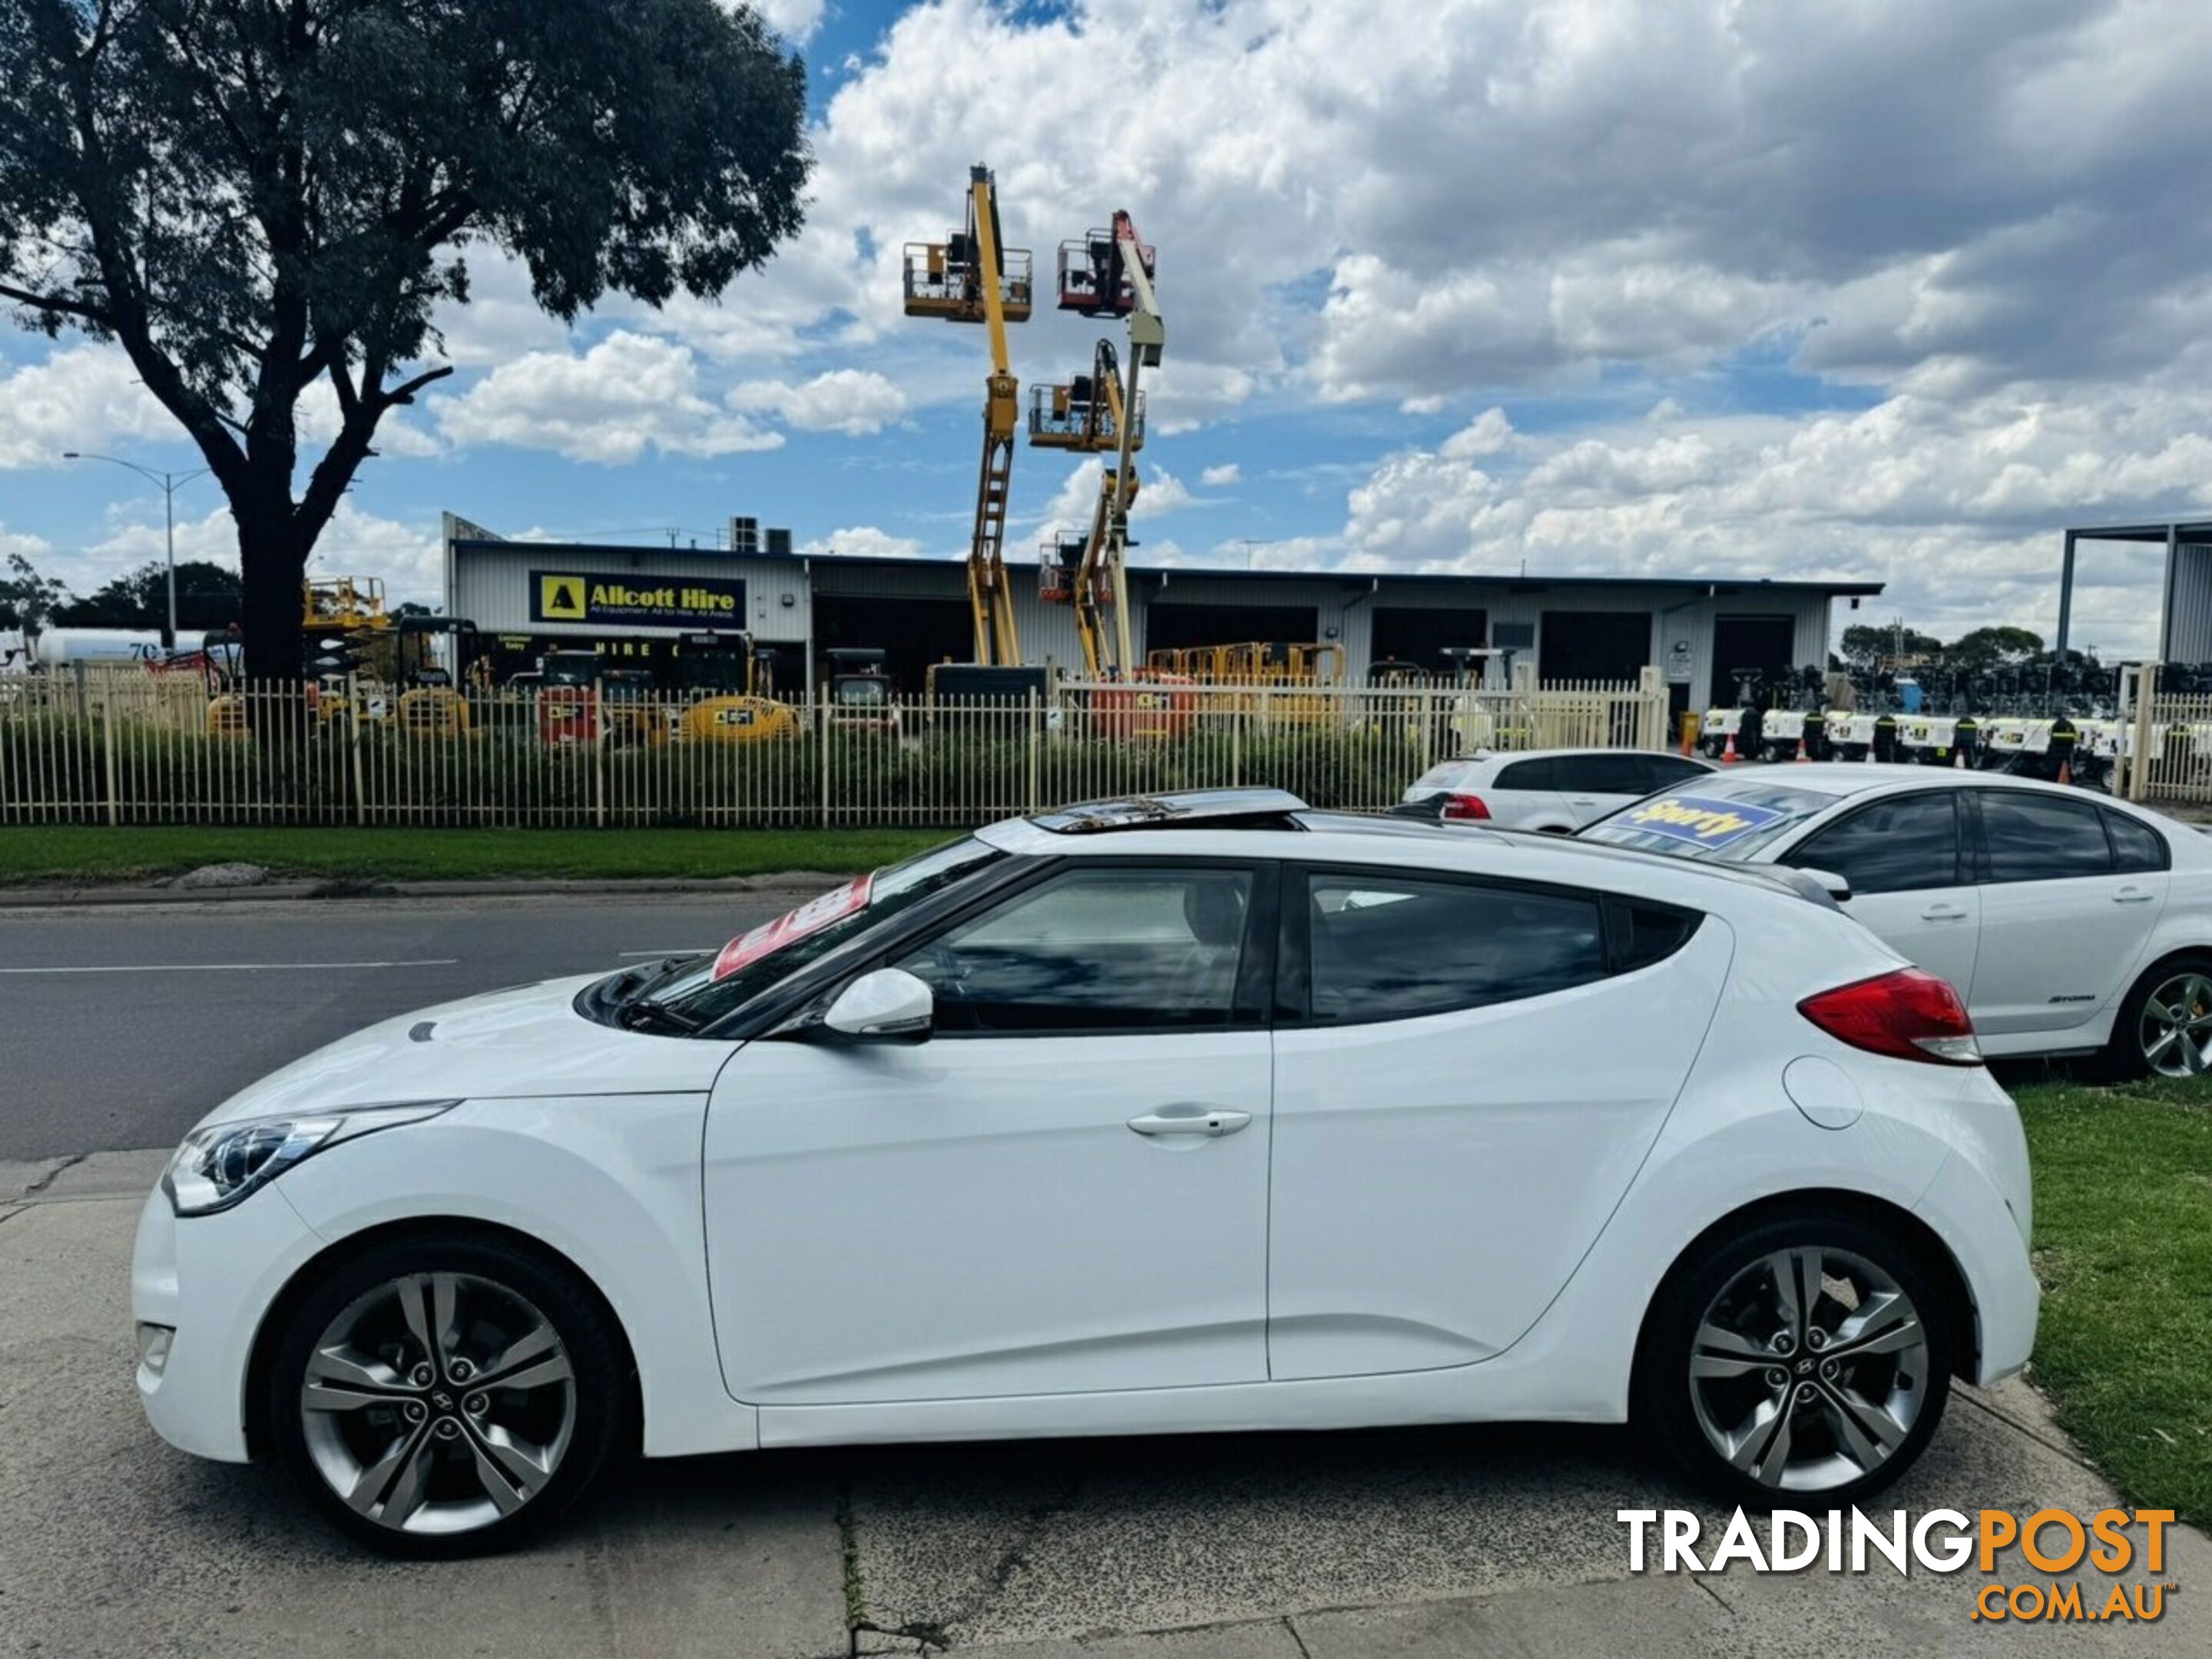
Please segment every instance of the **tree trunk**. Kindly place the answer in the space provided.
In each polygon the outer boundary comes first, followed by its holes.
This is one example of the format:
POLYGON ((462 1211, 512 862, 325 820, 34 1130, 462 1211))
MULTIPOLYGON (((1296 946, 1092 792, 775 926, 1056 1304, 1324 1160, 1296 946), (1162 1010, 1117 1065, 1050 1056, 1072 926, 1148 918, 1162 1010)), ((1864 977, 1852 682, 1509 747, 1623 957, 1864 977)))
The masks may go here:
POLYGON ((302 589, 307 550, 296 531, 290 501, 280 491, 273 500, 232 503, 238 526, 244 593, 243 656, 245 673, 257 680, 299 681, 303 676, 304 638, 302 589))

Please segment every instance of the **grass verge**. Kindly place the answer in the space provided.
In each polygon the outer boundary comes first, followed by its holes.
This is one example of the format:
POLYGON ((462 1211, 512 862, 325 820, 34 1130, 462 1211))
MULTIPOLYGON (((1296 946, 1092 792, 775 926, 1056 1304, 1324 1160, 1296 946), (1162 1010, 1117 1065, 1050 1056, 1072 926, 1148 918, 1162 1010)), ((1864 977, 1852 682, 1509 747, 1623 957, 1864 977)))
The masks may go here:
POLYGON ((0 830, 0 885, 142 882, 174 875, 203 865, 234 860, 262 865, 280 878, 406 880, 532 878, 713 878, 801 870, 842 873, 878 867, 942 842, 955 832, 943 830, 727 830, 654 829, 629 831, 500 829, 352 828, 216 828, 150 827, 10 827, 0 830))
POLYGON ((2200 1527, 2212 1519, 2212 1091, 2203 1085, 2157 1081, 2107 1090, 2053 1083, 2016 1091, 2032 1150, 2035 1178, 2035 1262, 2045 1291, 2033 1376, 2055 1402, 2061 1422, 2089 1455, 2142 1505, 2173 1509, 2200 1527))

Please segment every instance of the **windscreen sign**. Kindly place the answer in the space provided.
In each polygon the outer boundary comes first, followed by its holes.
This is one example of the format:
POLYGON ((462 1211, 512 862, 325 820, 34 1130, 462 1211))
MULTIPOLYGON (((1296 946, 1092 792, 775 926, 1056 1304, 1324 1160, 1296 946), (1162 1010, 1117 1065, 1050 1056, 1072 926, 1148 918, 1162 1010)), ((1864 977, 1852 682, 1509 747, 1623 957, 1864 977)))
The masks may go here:
POLYGON ((1781 810, 1744 803, 1683 795, 1658 797, 1623 811, 1616 823, 1704 848, 1722 848, 1758 830, 1771 825, 1788 816, 1781 810))
POLYGON ((713 967, 712 978, 718 981, 793 942, 866 908, 871 894, 873 875, 864 875, 730 941, 719 954, 713 967))

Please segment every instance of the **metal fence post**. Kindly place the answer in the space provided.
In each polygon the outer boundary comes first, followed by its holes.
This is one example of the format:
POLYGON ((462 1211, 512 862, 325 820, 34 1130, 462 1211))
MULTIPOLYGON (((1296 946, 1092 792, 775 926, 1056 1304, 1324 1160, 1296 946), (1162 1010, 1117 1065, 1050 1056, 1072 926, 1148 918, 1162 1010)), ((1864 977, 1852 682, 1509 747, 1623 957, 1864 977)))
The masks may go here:
POLYGON ((595 678, 592 689, 593 767, 593 821, 595 828, 605 829, 606 821, 606 742, 610 710, 605 696, 603 681, 595 678))
POLYGON ((1033 684, 1027 688, 1027 708, 1028 717, 1025 791, 1029 811, 1033 814, 1042 811, 1042 805, 1039 799, 1042 732, 1041 707, 1037 687, 1033 684))
POLYGON ((344 715, 347 722, 350 772, 357 825, 366 825, 368 819, 368 803, 361 747, 362 712, 356 677, 349 672, 346 685, 344 715))
POLYGON ((111 687, 102 700, 100 719, 106 801, 106 821, 112 826, 118 823, 118 770, 114 740, 114 715, 112 690, 111 687))
POLYGON ((821 827, 827 829, 830 823, 830 725, 827 699, 817 701, 814 709, 816 728, 819 754, 819 823, 821 827))
POLYGON ((2124 754, 2120 760, 2126 771, 2125 787, 2126 799, 2140 804, 2146 797, 2152 741, 2157 724, 2154 715, 2160 665, 2148 662, 2138 666, 2136 680, 2136 729, 2131 754, 2124 754))

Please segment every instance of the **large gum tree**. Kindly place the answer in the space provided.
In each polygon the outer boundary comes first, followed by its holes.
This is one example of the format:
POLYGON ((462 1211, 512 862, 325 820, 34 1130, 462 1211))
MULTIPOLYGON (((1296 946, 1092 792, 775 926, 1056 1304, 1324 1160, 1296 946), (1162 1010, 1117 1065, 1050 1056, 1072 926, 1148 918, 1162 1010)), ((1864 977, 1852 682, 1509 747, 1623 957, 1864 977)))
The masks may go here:
POLYGON ((538 305, 567 321, 612 290, 657 306, 680 292, 714 296, 799 228, 805 173, 804 68, 750 9, 705 0, 0 0, 0 302, 48 336, 72 328, 120 345, 147 388, 183 426, 226 493, 240 538, 247 666, 255 675, 291 677, 301 672, 303 568, 389 412, 449 373, 434 316, 469 296, 468 252, 496 249, 526 265, 538 305), (301 455, 298 416, 303 393, 326 379, 335 396, 338 428, 319 458, 301 455))

